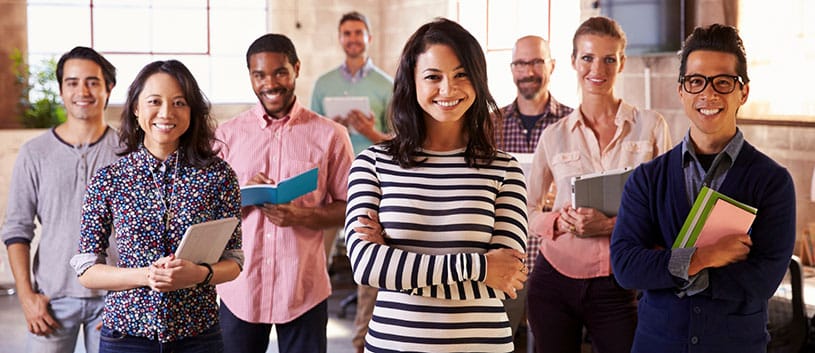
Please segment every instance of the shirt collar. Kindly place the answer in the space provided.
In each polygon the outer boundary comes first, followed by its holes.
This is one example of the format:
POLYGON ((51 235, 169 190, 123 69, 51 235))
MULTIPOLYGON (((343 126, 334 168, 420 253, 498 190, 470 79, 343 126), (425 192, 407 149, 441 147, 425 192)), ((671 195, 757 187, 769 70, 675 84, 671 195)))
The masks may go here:
POLYGON ((340 71, 344 79, 353 83, 355 83, 362 79, 366 77, 373 68, 374 67, 371 59, 368 57, 365 63, 358 72, 354 75, 352 75, 345 61, 343 61, 340 67, 340 71))
MULTIPOLYGON (((547 102, 544 107, 544 111, 539 115, 544 116, 550 115, 554 110, 554 106, 557 102, 550 93, 547 102)), ((518 101, 517 96, 507 111, 506 116, 511 117, 520 117, 521 113, 518 108, 518 101)))
MULTIPOLYGON (((627 122, 631 124, 635 123, 634 107, 624 101, 621 100, 614 119, 615 125, 619 127, 623 125, 627 122)), ((570 115, 564 119, 567 119, 566 124, 572 132, 579 125, 585 125, 584 118, 579 105, 570 115)))
POLYGON ((264 129, 271 126, 284 126, 292 124, 296 124, 304 109, 302 105, 299 104, 299 100, 295 97, 294 102, 288 114, 279 119, 274 119, 267 114, 262 103, 258 102, 252 109, 259 125, 259 128, 264 129))
POLYGON ((166 172, 171 170, 176 164, 176 160, 180 152, 177 150, 169 154, 166 160, 162 161, 152 155, 146 147, 142 143, 135 153, 135 161, 140 166, 146 166, 150 171, 161 172, 166 172))
MULTIPOLYGON (((742 132, 737 127, 737 132, 720 153, 725 153, 729 158, 731 163, 735 161, 744 143, 744 137, 742 132)), ((697 155, 690 136, 690 131, 689 129, 682 141, 682 148, 683 162, 687 163, 694 159, 698 160, 697 155)))

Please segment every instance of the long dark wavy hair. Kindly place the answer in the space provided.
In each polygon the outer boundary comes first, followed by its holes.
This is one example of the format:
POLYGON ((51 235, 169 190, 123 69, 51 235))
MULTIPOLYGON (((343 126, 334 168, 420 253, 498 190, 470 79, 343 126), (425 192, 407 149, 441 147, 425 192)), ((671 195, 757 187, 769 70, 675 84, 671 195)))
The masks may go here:
POLYGON ((205 168, 215 160, 218 150, 212 146, 215 140, 214 133, 214 121, 210 114, 210 103, 204 95, 194 77, 184 64, 176 60, 168 60, 166 61, 155 61, 145 66, 138 74, 129 88, 121 119, 119 136, 126 148, 118 154, 124 155, 138 150, 143 143, 145 134, 138 124, 138 119, 134 112, 138 105, 138 99, 148 78, 156 73, 165 73, 175 78, 181 87, 186 101, 190 109, 190 125, 180 138, 179 149, 180 153, 179 157, 189 165, 199 168, 205 168))
POLYGON ((487 164, 495 158, 496 154, 493 131, 493 121, 490 117, 491 113, 497 114, 500 122, 500 112, 494 99, 488 89, 485 56, 478 41, 460 25, 448 19, 438 18, 433 21, 421 26, 408 40, 403 50, 395 78, 393 95, 388 114, 395 133, 394 137, 384 143, 385 150, 404 168, 412 168, 422 162, 416 156, 426 138, 427 134, 423 111, 417 100, 415 73, 418 56, 427 51, 428 47, 436 44, 448 46, 454 51, 468 76, 476 94, 473 104, 464 114, 464 133, 468 138, 465 154, 467 166, 476 167, 477 162, 487 164))

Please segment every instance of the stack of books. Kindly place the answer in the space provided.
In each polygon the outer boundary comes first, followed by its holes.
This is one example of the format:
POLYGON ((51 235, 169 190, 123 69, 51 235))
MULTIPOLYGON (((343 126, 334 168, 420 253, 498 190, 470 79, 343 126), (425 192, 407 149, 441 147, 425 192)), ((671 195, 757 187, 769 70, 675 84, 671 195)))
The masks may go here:
POLYGON ((680 231, 679 235, 673 244, 673 248, 680 248, 699 247, 712 244, 726 235, 748 233, 757 213, 757 209, 733 199, 705 186, 700 191, 680 231))

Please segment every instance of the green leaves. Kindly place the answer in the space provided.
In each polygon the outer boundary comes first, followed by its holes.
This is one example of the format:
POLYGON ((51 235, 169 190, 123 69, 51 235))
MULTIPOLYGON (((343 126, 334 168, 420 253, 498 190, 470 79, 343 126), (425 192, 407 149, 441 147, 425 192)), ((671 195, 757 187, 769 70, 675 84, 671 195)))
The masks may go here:
POLYGON ((25 56, 19 49, 15 49, 10 55, 13 64, 12 69, 15 76, 15 82, 20 88, 20 96, 18 100, 18 110, 22 124, 27 128, 48 128, 58 125, 66 120, 66 113, 62 104, 58 84, 56 80, 56 60, 52 58, 44 60, 36 68, 32 68, 26 63, 25 56))

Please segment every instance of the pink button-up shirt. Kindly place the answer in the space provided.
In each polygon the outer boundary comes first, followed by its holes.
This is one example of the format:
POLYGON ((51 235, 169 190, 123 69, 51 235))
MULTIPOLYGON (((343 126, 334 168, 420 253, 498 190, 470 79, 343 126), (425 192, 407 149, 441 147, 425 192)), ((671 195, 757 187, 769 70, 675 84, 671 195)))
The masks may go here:
MULTIPOLYGON (((309 207, 322 207, 334 201, 347 201, 347 178, 353 158, 351 143, 345 128, 306 109, 295 101, 289 115, 280 119, 271 119, 260 104, 220 125, 216 131, 216 137, 224 144, 219 144, 221 157, 229 163, 235 171, 240 185, 244 186, 250 178, 261 171, 276 182, 318 166, 318 186, 316 190, 292 201, 294 205, 309 207)), ((217 291, 223 301, 238 318, 251 323, 286 323, 300 316, 327 298, 332 293, 327 270, 322 230, 315 230, 304 227, 279 227, 268 221, 257 207, 243 207, 243 249, 245 256, 244 268, 237 279, 217 286, 217 291)))
POLYGON ((579 108, 566 117, 548 127, 542 133, 535 152, 529 180, 528 206, 530 210, 529 235, 541 237, 540 251, 559 273, 574 278, 590 278, 611 275, 609 245, 610 238, 606 236, 585 238, 579 238, 570 233, 556 235, 554 229, 555 222, 559 216, 559 210, 571 200, 570 178, 574 176, 626 167, 633 167, 650 160, 671 148, 669 130, 664 118, 657 112, 647 110, 641 111, 621 101, 615 118, 616 132, 610 143, 601 152, 598 140, 593 132, 586 124, 579 108), (553 212, 541 212, 545 196, 554 181, 556 192, 553 212))

